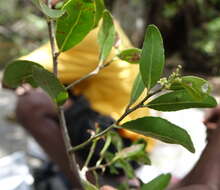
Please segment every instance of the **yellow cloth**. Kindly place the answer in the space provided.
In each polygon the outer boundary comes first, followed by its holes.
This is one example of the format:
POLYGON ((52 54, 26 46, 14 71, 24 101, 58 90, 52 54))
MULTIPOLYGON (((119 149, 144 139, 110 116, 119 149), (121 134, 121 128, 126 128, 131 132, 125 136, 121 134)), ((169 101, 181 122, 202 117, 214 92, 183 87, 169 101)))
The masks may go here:
MULTIPOLYGON (((121 114, 123 113, 125 108, 128 103, 133 82, 138 72, 138 65, 130 64, 115 58, 113 62, 108 66, 101 70, 99 74, 88 79, 77 85, 73 90, 75 94, 83 94, 90 102, 93 109, 99 112, 107 115, 111 115, 114 119, 118 119, 121 114)), ((58 61, 58 77, 63 84, 69 84, 85 75, 95 69, 98 63, 99 51, 99 47, 97 43, 97 36, 98 28, 90 32, 84 40, 78 45, 60 55, 58 61)), ((52 63, 51 52, 49 42, 26 56, 21 58, 39 63, 52 72, 52 63)), ((121 41, 119 49, 124 49, 133 47, 117 23, 115 23, 117 32, 121 41)), ((125 119, 124 121, 137 118, 148 114, 148 112, 145 108, 144 110, 138 110, 125 119)), ((114 48, 107 60, 108 61, 115 57, 116 51, 114 48)), ((148 144, 148 148, 151 149, 151 140, 148 144)), ((123 131, 124 136, 126 136, 123 131)))

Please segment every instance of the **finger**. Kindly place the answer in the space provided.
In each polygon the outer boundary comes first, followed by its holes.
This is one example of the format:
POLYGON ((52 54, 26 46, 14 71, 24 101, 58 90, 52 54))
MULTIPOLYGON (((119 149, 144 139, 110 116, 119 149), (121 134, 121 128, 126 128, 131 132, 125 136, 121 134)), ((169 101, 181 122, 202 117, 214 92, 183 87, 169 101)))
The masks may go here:
POLYGON ((206 125, 208 129, 216 129, 218 126, 216 122, 208 122, 204 125, 206 125))
POLYGON ((219 108, 212 109, 205 117, 204 123, 207 124, 205 123, 214 122, 218 122, 219 119, 220 121, 220 108, 218 107, 219 108))
POLYGON ((99 189, 101 190, 116 190, 116 189, 110 186, 104 186, 99 189))

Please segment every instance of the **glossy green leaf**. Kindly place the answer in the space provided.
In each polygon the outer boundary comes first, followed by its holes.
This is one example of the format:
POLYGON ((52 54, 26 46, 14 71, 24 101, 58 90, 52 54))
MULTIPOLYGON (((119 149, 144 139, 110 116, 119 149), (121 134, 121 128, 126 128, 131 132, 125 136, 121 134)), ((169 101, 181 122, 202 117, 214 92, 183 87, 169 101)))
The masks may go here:
POLYGON ((170 89, 172 90, 185 89, 193 96, 197 99, 201 99, 202 98, 204 94, 209 94, 211 92, 211 88, 208 82, 202 78, 201 78, 194 76, 183 76, 180 81, 175 82, 172 84, 170 89))
POLYGON ((195 150, 192 142, 190 137, 187 132, 187 131, 175 125, 164 119, 157 117, 144 117, 142 118, 141 118, 124 123, 121 127, 129 130, 143 135, 146 136, 152 137, 167 143, 176 144, 180 144, 191 152, 195 152, 195 150))
POLYGON ((141 77, 140 73, 139 72, 135 80, 133 85, 131 94, 130 103, 131 104, 135 103, 136 100, 140 97, 143 92, 145 88, 145 86, 141 77))
POLYGON ((34 64, 36 67, 43 68, 42 66, 34 62, 23 60, 17 60, 6 66, 3 77, 3 84, 8 87, 12 88, 16 88, 20 85, 24 83, 28 83, 32 85, 33 87, 37 87, 37 85, 33 78, 32 73, 32 68, 34 64))
POLYGON ((50 18, 56 19, 62 16, 65 12, 64 10, 58 10, 49 8, 43 1, 44 0, 32 0, 32 1, 44 14, 50 18))
POLYGON ((163 71, 165 60, 164 50, 162 37, 158 28, 154 25, 148 25, 146 33, 141 56, 140 61, 140 71, 144 83, 147 88, 148 89, 152 88, 157 82, 160 78, 163 71))
POLYGON ((141 50, 137 48, 129 48, 131 49, 127 49, 120 52, 120 54, 118 54, 118 56, 120 59, 132 64, 138 64, 140 60, 141 54, 141 50))
POLYGON ((141 190, 165 190, 169 184, 171 179, 171 174, 161 174, 161 175, 155 178, 148 183, 143 185, 141 188, 141 190))
POLYGON ((65 88, 55 76, 54 74, 42 68, 41 68, 34 66, 32 67, 33 77, 33 78, 40 87, 45 90, 58 105, 62 105, 67 100, 68 96, 68 94, 65 88))
POLYGON ((206 108, 215 107, 217 104, 216 100, 213 97, 206 94, 205 93, 201 99, 198 99, 200 100, 194 98, 188 91, 184 90, 179 90, 177 91, 169 92, 169 93, 162 95, 156 98, 147 104, 148 107, 156 110, 163 111, 176 111, 184 109, 193 108, 206 108))
POLYGON ((94 27, 97 27, 98 24, 103 15, 103 12, 105 8, 104 1, 102 0, 95 0, 96 11, 95 18, 94 27))
POLYGON ((103 14, 103 18, 102 25, 99 31, 98 36, 98 43, 100 47, 100 55, 99 60, 103 62, 108 56, 110 53, 115 42, 116 35, 114 26, 113 19, 109 11, 105 10, 103 14))
POLYGON ((73 47, 82 41, 85 37, 93 28, 95 20, 95 5, 94 1, 71 0, 70 0, 64 5, 62 10, 66 11, 64 15, 57 20, 56 38, 58 47, 60 51, 66 51, 73 47))

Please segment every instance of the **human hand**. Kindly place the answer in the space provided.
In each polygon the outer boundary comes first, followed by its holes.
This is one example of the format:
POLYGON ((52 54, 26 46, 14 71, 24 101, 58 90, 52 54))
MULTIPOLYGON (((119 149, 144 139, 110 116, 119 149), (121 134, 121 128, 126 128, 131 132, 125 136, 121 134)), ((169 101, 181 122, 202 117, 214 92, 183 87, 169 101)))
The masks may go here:
POLYGON ((54 104, 51 99, 43 90, 39 88, 35 89, 31 88, 29 85, 25 85, 21 87, 19 87, 16 91, 16 92, 18 96, 18 101, 16 109, 16 114, 18 121, 22 124, 24 124, 27 120, 31 120, 35 115, 46 115, 54 117, 57 115, 57 112, 54 104))
POLYGON ((220 127, 219 128, 220 124, 220 105, 215 108, 211 109, 209 113, 205 116, 204 124, 206 125, 207 129, 207 139, 208 143, 211 139, 215 138, 216 134, 218 137, 218 131, 219 133, 220 127), (219 130, 217 130, 218 128, 219 130))
POLYGON ((207 114, 205 118, 204 123, 207 127, 209 129, 217 129, 217 128, 220 123, 220 105, 215 108, 211 109, 211 111, 207 114))
POLYGON ((106 186, 108 185, 101 187, 100 190, 116 190, 116 189, 110 186, 106 186))

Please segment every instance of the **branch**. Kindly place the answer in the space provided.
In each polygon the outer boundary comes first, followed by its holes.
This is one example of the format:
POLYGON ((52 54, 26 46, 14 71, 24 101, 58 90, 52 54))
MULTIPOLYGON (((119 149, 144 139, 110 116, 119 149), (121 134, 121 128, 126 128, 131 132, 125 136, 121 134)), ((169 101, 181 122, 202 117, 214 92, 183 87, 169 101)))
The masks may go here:
POLYGON ((110 130, 114 128, 116 126, 113 124, 98 134, 91 137, 87 140, 81 144, 74 147, 72 147, 69 149, 69 153, 72 153, 82 148, 90 143, 94 140, 98 138, 103 136, 104 135, 110 130))
MULTIPOLYGON (((93 143, 90 149, 89 153, 87 157, 86 162, 85 162, 83 167, 82 170, 84 170, 84 168, 87 168, 90 162, 95 151, 96 146, 98 141, 98 139, 96 139, 93 143)), ((98 133, 100 129, 98 125, 97 127, 98 123, 96 126, 96 133, 98 133)))
POLYGON ((107 128, 98 134, 90 137, 89 139, 81 144, 76 146, 69 149, 69 153, 72 153, 82 148, 90 143, 96 139, 104 135, 109 131, 114 128, 118 128, 117 127, 120 123, 125 117, 139 108, 143 107, 145 102, 151 97, 160 92, 164 89, 162 88, 159 89, 154 92, 146 94, 148 95, 145 98, 135 106, 131 108, 128 105, 125 111, 119 119, 107 128))
POLYGON ((48 18, 47 22, 48 26, 48 29, 50 41, 52 55, 53 63, 53 72, 57 77, 58 73, 58 59, 59 53, 56 53, 55 37, 54 26, 54 22, 53 20, 48 18))
MULTIPOLYGON (((59 53, 56 53, 55 34, 54 25, 54 21, 50 19, 47 20, 48 26, 49 37, 50 39, 51 50, 53 61, 53 72, 57 77, 58 71, 58 67, 57 69, 58 63, 58 59, 59 53)), ((84 190, 83 185, 82 187, 81 181, 78 170, 77 165, 76 159, 74 154, 69 154, 68 150, 67 152, 67 154, 70 165, 70 168, 76 181, 72 182, 75 186, 74 189, 83 190, 84 190)), ((71 146, 71 142, 68 133, 65 119, 63 106, 62 108, 60 105, 59 110, 59 117, 63 139, 65 144, 65 148, 67 151, 71 146)), ((50 0, 47 0, 48 6, 51 7, 51 3, 50 0)))
MULTIPOLYGON (((74 181, 73 183, 78 187, 73 187, 75 188, 79 188, 79 190, 83 190, 83 189, 77 166, 78 165, 76 161, 75 154, 71 154, 67 151, 67 155, 69 160, 71 171, 72 169, 73 174, 76 179, 75 183, 74 181)), ((66 124, 64 113, 64 111, 63 107, 59 107, 59 118, 61 126, 61 129, 65 145, 66 149, 67 150, 71 147, 72 147, 70 142, 71 142, 69 137, 67 129, 66 124)))

